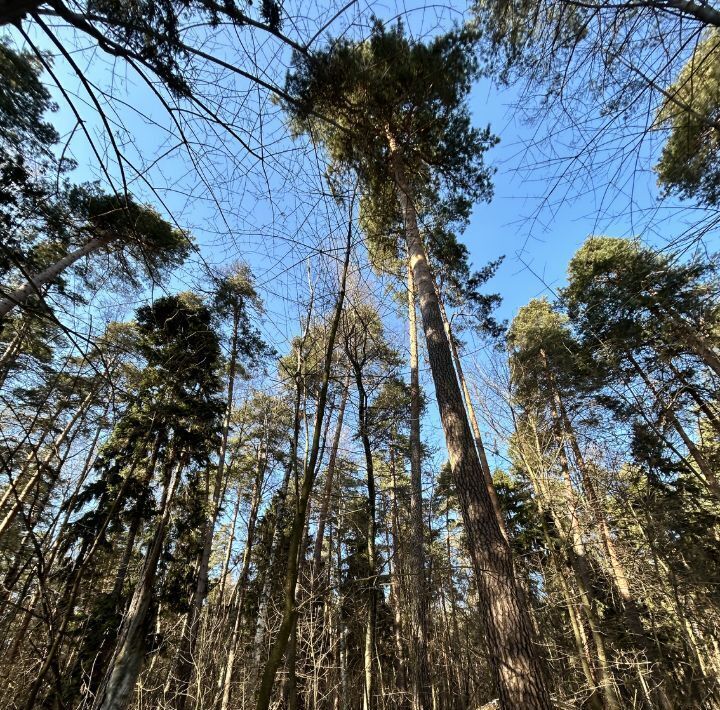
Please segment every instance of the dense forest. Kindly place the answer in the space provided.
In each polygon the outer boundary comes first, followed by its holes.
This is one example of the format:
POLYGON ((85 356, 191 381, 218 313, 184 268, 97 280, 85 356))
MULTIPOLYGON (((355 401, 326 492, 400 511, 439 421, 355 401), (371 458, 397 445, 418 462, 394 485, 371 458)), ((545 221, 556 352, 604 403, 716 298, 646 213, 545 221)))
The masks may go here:
POLYGON ((0 587, 0 709, 393 710, 720 709, 720 192, 720 5, 704 0, 478 0, 469 4, 292 3, 279 0, 0 0, 0 587), (535 192, 539 205, 505 229, 508 253, 479 261, 477 244, 490 236, 474 216, 496 210, 494 191, 508 169, 535 192), (511 151, 516 163, 495 161, 503 125, 489 126, 474 92, 481 86, 490 99, 512 95, 511 113, 531 138, 511 151), (543 235, 545 256, 565 275, 549 284, 513 245, 543 235), (583 235, 562 210, 574 200, 590 215, 583 235), (568 261, 559 245, 573 229, 575 252, 568 261))

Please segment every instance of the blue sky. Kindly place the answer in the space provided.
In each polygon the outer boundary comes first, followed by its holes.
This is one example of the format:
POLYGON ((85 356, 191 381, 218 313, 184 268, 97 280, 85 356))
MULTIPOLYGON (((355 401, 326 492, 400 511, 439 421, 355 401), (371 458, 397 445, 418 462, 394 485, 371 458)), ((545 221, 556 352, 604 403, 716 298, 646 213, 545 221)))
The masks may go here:
MULTIPOLYGON (((85 50, 72 55, 90 82, 114 95, 110 116, 122 147, 141 175, 125 168, 134 192, 155 204, 162 200, 182 226, 190 228, 201 246, 200 255, 161 290, 197 286, 202 260, 217 266, 239 258, 250 263, 268 311, 262 329, 279 350, 296 332, 311 282, 331 283, 333 268, 321 264, 314 249, 335 230, 334 242, 343 238, 342 215, 333 214, 319 195, 323 159, 302 143, 292 143, 279 108, 255 88, 221 76, 216 111, 230 115, 239 104, 238 133, 255 156, 226 134, 212 134, 199 122, 188 123, 189 138, 197 141, 200 170, 176 146, 178 131, 149 89, 127 70, 96 51, 85 50)), ((689 215, 669 200, 660 205, 652 167, 660 145, 660 135, 642 144, 635 162, 615 134, 590 151, 588 167, 559 180, 559 175, 580 165, 561 159, 577 150, 576 136, 550 118, 529 125, 514 104, 522 102, 518 88, 502 90, 483 79, 474 88, 469 103, 476 125, 490 124, 502 141, 486 157, 496 170, 493 202, 477 205, 464 238, 476 267, 505 254, 505 261, 488 288, 505 299, 497 315, 509 319, 530 299, 563 285, 568 260, 588 235, 595 233, 640 237, 661 248, 682 230, 689 215)), ((354 19, 367 24, 370 9, 386 20, 402 13, 413 32, 422 36, 461 18, 458 11, 446 7, 425 11, 394 4, 356 5, 354 19)), ((57 87, 52 89, 61 108, 52 118, 64 138, 71 138, 70 151, 79 163, 74 180, 102 177, 87 141, 57 87)), ((272 40, 262 41, 248 31, 241 39, 257 56, 257 69, 265 79, 282 85, 289 52, 272 40)), ((57 60, 54 69, 85 120, 89 133, 100 147, 107 142, 93 106, 81 84, 64 60, 57 60)), ((50 46, 35 30, 30 34, 41 48, 50 46)), ((113 316, 119 309, 110 297, 108 310, 113 316)), ((305 37, 313 35, 312 25, 299 31, 305 37)), ((429 427, 437 428, 437 420, 431 413, 429 427)), ((116 165, 111 171, 115 180, 120 176, 116 165)), ((131 311, 133 302, 120 305, 131 311)), ((365 274, 356 276, 365 285, 365 274)), ((630 132, 644 127, 631 125, 630 132)))
MULTIPOLYGON (((647 228, 642 212, 659 204, 652 166, 660 142, 645 144, 640 171, 611 157, 612 147, 603 147, 611 162, 603 167, 612 178, 599 177, 599 184, 588 184, 593 177, 581 172, 575 180, 556 181, 556 175, 574 164, 558 159, 573 151, 572 137, 547 120, 529 126, 513 106, 518 100, 518 89, 501 90, 485 79, 473 89, 470 105, 477 126, 489 123, 502 142, 488 154, 488 162, 496 169, 494 201, 477 205, 464 239, 477 266, 503 254, 507 257, 491 286, 505 298, 499 315, 508 319, 531 298, 562 284, 568 259, 589 234, 637 235, 660 247, 682 229, 684 219, 667 204, 669 217, 662 222, 662 233, 647 228), (537 139, 556 134, 552 150, 537 139)), ((135 76, 96 52, 83 52, 73 55, 89 80, 99 87, 109 87, 122 102, 116 102, 120 141, 131 161, 147 170, 145 178, 134 178, 131 188, 157 205, 160 196, 181 224, 191 229, 202 245, 202 256, 215 264, 238 258, 249 261, 268 290, 265 298, 271 306, 278 277, 293 263, 292 236, 306 216, 283 171, 293 170, 293 164, 281 157, 268 167, 246 154, 235 141, 219 134, 211 136, 214 150, 200 149, 204 170, 222 204, 222 219, 194 166, 180 152, 171 150, 178 133, 152 94, 135 76), (150 193, 149 184, 161 188, 157 194, 150 193)), ((52 119, 64 136, 72 135, 71 151, 78 161, 76 180, 102 176, 86 141, 58 89, 52 89, 61 107, 52 119)), ((403 11, 406 24, 418 35, 435 32, 437 26, 461 19, 458 10, 423 11, 404 5, 371 5, 380 17, 391 18, 403 11)), ((263 139, 280 155, 291 146, 278 109, 267 104, 267 96, 249 90, 250 116, 261 103, 264 107, 266 127, 263 139)), ((70 95, 78 97, 76 103, 94 138, 103 134, 91 102, 64 60, 57 60, 54 67, 70 95)), ((272 41, 259 47, 259 65, 267 77, 281 85, 289 53, 272 41)), ((254 122, 246 136, 252 149, 258 148, 258 121, 254 122)), ((299 186, 304 201, 315 188, 311 178, 299 186)), ((39 33, 32 33, 39 46, 49 45, 39 33)), ((197 133, 198 141, 206 141, 208 135, 197 133)), ((126 167, 126 175, 132 179, 132 169, 126 167)), ((357 16, 369 16, 360 9, 357 16)))

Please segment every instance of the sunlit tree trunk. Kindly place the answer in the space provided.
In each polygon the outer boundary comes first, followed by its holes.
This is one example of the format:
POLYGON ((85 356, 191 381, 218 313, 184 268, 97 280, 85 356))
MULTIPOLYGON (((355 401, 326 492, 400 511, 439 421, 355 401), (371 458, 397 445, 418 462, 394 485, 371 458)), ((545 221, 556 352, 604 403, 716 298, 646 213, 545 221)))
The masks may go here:
POLYGON ((68 254, 43 271, 30 277, 28 281, 20 287, 10 292, 4 297, 0 299, 0 321, 10 313, 15 307, 24 305, 27 300, 34 294, 41 294, 44 287, 54 281, 68 268, 83 257, 91 254, 113 242, 113 236, 98 236, 91 239, 78 249, 68 254))
POLYGON ((508 535, 501 507, 494 484, 474 407, 464 374, 461 361, 453 335, 451 325, 445 309, 441 292, 436 288, 437 295, 446 332, 466 407, 470 424, 472 428, 476 446, 483 472, 484 478, 500 528, 505 538, 509 541, 508 535))
POLYGON ((487 488, 454 367, 451 350, 444 327, 432 275, 417 224, 417 218, 401 157, 392 135, 388 135, 392 156, 397 195, 404 215, 408 253, 418 295, 432 374, 446 442, 480 594, 480 607, 487 636, 489 659, 501 704, 504 709, 549 710, 552 706, 545 679, 540 647, 534 636, 532 624, 517 581, 511 552, 498 523, 487 488))
POLYGON ((424 528, 422 490, 422 459, 420 421, 421 413, 421 402, 415 293, 413 272, 408 263, 407 272, 409 337, 410 345, 410 508, 411 541, 409 546, 413 593, 409 595, 411 618, 411 656, 412 698, 414 710, 430 710, 432 703, 432 684, 428 653, 428 622, 427 615, 428 601, 427 578, 424 547, 424 528))
MULTIPOLYGON (((93 402, 96 395, 96 389, 92 388, 86 396, 66 425, 53 442, 47 454, 42 458, 36 461, 36 470, 20 490, 15 483, 11 482, 0 500, 0 508, 4 507, 9 498, 13 498, 8 511, 0 523, 0 539, 6 533, 29 495, 37 486, 43 474, 50 473, 52 483, 59 472, 58 468, 52 471, 51 464, 52 460, 59 455, 60 449, 65 443, 76 425, 85 415, 93 402)), ((32 462, 28 460, 28 465, 22 472, 26 473, 32 462)), ((35 453, 33 458, 37 458, 35 453)))

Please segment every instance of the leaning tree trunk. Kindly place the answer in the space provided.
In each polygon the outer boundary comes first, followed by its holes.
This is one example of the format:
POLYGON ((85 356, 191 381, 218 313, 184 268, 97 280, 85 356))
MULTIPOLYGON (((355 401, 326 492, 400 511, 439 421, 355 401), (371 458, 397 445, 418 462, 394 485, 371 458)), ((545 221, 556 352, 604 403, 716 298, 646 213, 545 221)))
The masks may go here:
MULTIPOLYGON (((9 509, 0 523, 0 539, 4 536, 25 502, 30 492, 37 487, 44 473, 49 473, 52 484, 59 473, 60 467, 51 468, 52 459, 59 453, 60 447, 64 444, 77 422, 86 414, 96 394, 96 389, 92 388, 71 418, 52 444, 48 453, 40 460, 36 462, 36 471, 29 479, 21 490, 17 490, 17 486, 12 480, 0 501, 1 510, 13 492, 15 500, 10 504, 9 509)), ((23 471, 25 474, 30 466, 30 461, 23 471)))
POLYGON ((388 135, 392 156, 397 195, 403 210, 408 253, 418 293, 430 364, 451 466, 478 585, 483 626, 486 631, 489 660, 501 705, 503 709, 549 710, 552 705, 544 674, 541 654, 515 573, 511 550, 500 529, 484 479, 472 432, 468 422, 447 336, 445 332, 432 274, 417 225, 417 216, 405 175, 405 169, 393 137, 388 135))
POLYGON ((720 482, 710 462, 688 434, 676 415, 671 406, 666 404, 648 376, 632 354, 628 352, 628 357, 635 370, 656 401, 657 406, 667 420, 673 427, 679 435, 704 478, 705 483, 713 496, 720 501, 720 482))
POLYGON ((326 473, 325 483, 321 500, 313 552, 312 574, 315 586, 319 577, 322 558, 322 549, 334 485, 336 465, 342 431, 344 415, 349 393, 349 383, 350 373, 348 372, 344 385, 336 423, 336 427, 331 447, 326 473))
POLYGON ((668 321, 677 329, 680 340, 684 340, 692 351, 718 376, 720 376, 720 357, 711 343, 697 332, 696 328, 686 322, 684 318, 673 309, 662 305, 650 307, 650 312, 660 320, 668 321))
POLYGON ((41 289, 46 285, 56 280, 63 271, 80 259, 98 250, 113 241, 113 237, 105 235, 91 239, 78 249, 68 254, 40 273, 30 277, 24 285, 8 293, 4 298, 0 298, 0 321, 10 313, 15 307, 23 305, 33 294, 40 294, 41 289))
POLYGON ((421 411, 415 287, 412 267, 408 265, 407 274, 409 333, 410 345, 410 483, 410 514, 411 542, 409 553, 413 578, 412 591, 409 595, 411 618, 411 646, 412 702, 413 710, 430 710, 432 706, 432 683, 428 658, 428 587, 425 563, 424 540, 424 525, 422 505, 422 466, 420 421, 421 411))
POLYGON ((120 629, 118 645, 107 674, 107 679, 97 697, 94 708, 98 710, 125 710, 130 704, 139 673, 144 659, 148 617, 153 594, 153 590, 158 563, 171 513, 175 492, 183 465, 183 455, 172 467, 172 471, 164 487, 160 508, 161 514, 143 564, 140 577, 136 586, 131 602, 120 629))

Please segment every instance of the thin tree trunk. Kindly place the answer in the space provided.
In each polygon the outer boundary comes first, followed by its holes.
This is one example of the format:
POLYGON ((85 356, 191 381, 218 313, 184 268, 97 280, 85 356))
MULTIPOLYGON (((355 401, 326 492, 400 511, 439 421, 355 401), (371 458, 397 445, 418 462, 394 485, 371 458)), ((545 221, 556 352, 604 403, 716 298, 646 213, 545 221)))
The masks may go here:
POLYGON ((703 476, 708 487, 713 495, 720 500, 720 482, 708 460, 689 436, 671 408, 663 402, 660 395, 648 376, 631 353, 627 353, 628 357, 634 368, 653 396, 662 413, 667 419, 679 435, 703 476))
POLYGON ((336 426, 326 472, 325 484, 322 495, 314 544, 312 569, 314 577, 319 576, 322 554, 322 548, 325 535, 325 530, 331 502, 334 484, 334 478, 343 424, 344 414, 348 398, 350 373, 348 371, 343 387, 342 395, 337 417, 336 426))
POLYGON ((363 447, 366 469, 367 493, 367 508, 366 551, 369 570, 368 589, 368 600, 364 649, 364 671, 363 710, 375 710, 375 680, 374 663, 377 605, 377 594, 376 515, 376 495, 373 459, 367 424, 367 394, 364 386, 362 368, 357 362, 353 362, 358 398, 358 415, 359 433, 363 447))
POLYGON ((697 333, 694 327, 690 325, 677 313, 673 309, 660 305, 650 309, 658 317, 662 318, 661 313, 675 326, 699 358, 718 376, 720 376, 720 357, 713 347, 708 343, 706 339, 697 333))
POLYGON ((265 666, 257 696, 257 710, 268 710, 270 703, 276 674, 285 652, 290 634, 297 615, 296 600, 296 589, 302 533, 304 529, 309 498, 312 491, 317 466, 335 342, 344 304, 352 241, 352 218, 349 222, 345 257, 339 292, 331 325, 325 354, 321 386, 316 407, 312 444, 299 495, 296 500, 296 509, 290 533, 288 558, 284 591, 284 605, 281 625, 265 666))
POLYGON ((405 575, 405 550, 400 538, 400 520, 397 489, 395 451, 395 445, 391 442, 389 447, 391 484, 390 490, 391 518, 389 529, 392 542, 389 546, 392 551, 390 563, 390 598, 394 613, 394 637, 396 653, 396 688, 402 699, 398 705, 402 708, 407 707, 407 686, 405 668, 407 660, 403 643, 403 603, 415 593, 414 584, 412 589, 408 589, 408 581, 405 575))
POLYGON ((687 380, 677 368, 670 359, 667 364, 675 376, 689 394, 700 410, 706 417, 712 426, 718 436, 720 434, 720 417, 718 414, 701 395, 693 384, 687 380))
POLYGON ((236 527, 239 514, 241 499, 240 491, 238 488, 236 499, 231 518, 231 525, 228 537, 228 541, 223 558, 223 563, 220 576, 220 581, 217 594, 218 603, 224 606, 225 586, 226 588, 233 543, 234 545, 236 527))
POLYGON ((432 275, 417 224, 417 217, 405 175, 405 169, 392 136, 388 135, 392 158, 398 197, 403 211, 408 252, 418 294, 432 373, 453 476, 461 506, 466 533, 480 593, 480 607, 487 636, 489 659, 502 709, 550 710, 552 705, 544 674, 539 645, 534 637, 531 621, 523 600, 523 595, 516 580, 511 550, 499 526, 487 488, 453 364, 452 354, 443 323, 432 275))
POLYGON ((12 366, 20 352, 23 339, 29 330, 30 316, 26 315, 23 319, 16 333, 12 339, 8 344, 0 357, 0 390, 4 385, 6 380, 12 366))
POLYGON ((410 483, 410 525, 411 529, 410 560, 412 568, 413 591, 409 596, 411 616, 411 650, 412 706, 414 710, 432 710, 432 678, 428 655, 428 591, 424 545, 424 526, 422 492, 422 456, 420 423, 421 409, 415 287, 412 267, 408 263, 407 273, 409 337, 410 343, 410 483))
MULTIPOLYGON (((256 524, 261 498, 262 487, 264 480, 268 454, 266 442, 264 455, 262 441, 258 453, 257 469, 252 491, 245 546, 243 556, 241 572, 233 592, 231 604, 234 614, 234 621, 227 658, 225 664, 222 683, 222 697, 220 706, 223 710, 227 710, 230 700, 234 664, 241 637, 244 603, 249 577, 252 547, 254 542, 256 524)), ((240 496, 238 491, 238 503, 240 496)))
MULTIPOLYGON (((21 491, 17 491, 17 487, 11 481, 0 502, 0 507, 4 506, 11 493, 15 493, 15 498, 4 518, 0 523, 0 539, 5 534, 17 515, 30 492, 36 487, 41 477, 49 468, 49 464, 58 453, 60 448, 65 442, 76 424, 89 408, 96 393, 94 387, 86 396, 74 414, 52 444, 50 450, 37 464, 36 472, 30 478, 21 491)), ((53 473, 52 480, 59 473, 59 469, 53 473)))

